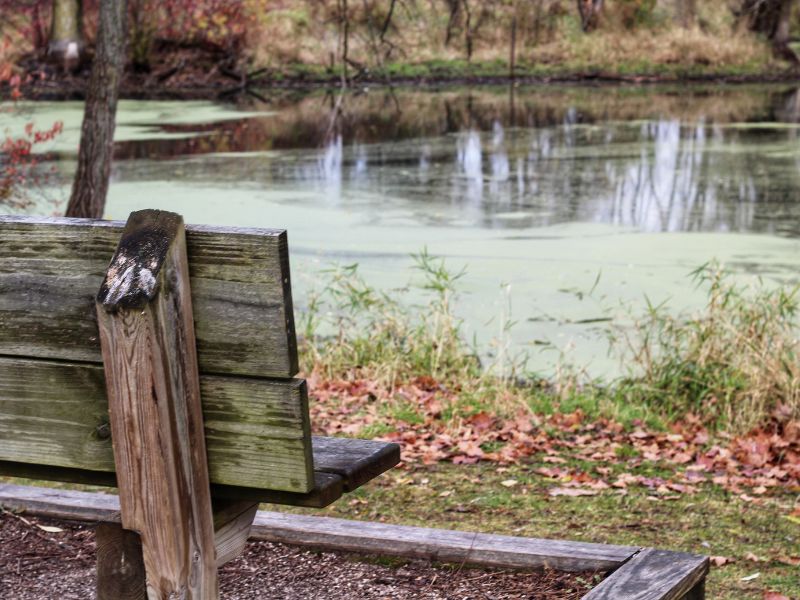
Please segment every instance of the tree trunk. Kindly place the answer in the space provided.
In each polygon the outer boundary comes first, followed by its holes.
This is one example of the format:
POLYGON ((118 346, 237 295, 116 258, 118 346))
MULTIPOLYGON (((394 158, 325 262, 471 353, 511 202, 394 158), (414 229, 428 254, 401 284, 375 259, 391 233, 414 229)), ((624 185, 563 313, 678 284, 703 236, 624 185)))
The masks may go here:
POLYGON ((581 19, 581 25, 584 32, 588 32, 597 28, 599 22, 599 18, 603 8, 604 0, 577 0, 579 14, 581 19))
POLYGON ((116 109, 120 84, 125 64, 125 25, 128 3, 124 0, 104 0, 100 2, 98 37, 86 101, 82 127, 77 170, 67 211, 65 216, 91 218, 102 218, 105 206, 111 168, 116 109))
POLYGON ((459 9, 461 4, 460 0, 447 0, 449 11, 449 15, 444 44, 446 48, 451 41, 454 27, 456 26, 459 14, 459 9))
POLYGON ((793 50, 789 47, 791 14, 795 0, 743 0, 741 14, 747 21, 750 30, 766 35, 772 43, 776 54, 796 64, 800 64, 800 60, 793 50))
POLYGON ((48 56, 54 62, 62 66, 65 71, 75 70, 79 64, 83 51, 83 42, 81 32, 81 9, 80 0, 53 0, 50 40, 48 47, 48 56))
POLYGON ((689 28, 694 24, 696 17, 696 0, 678 0, 677 5, 677 21, 685 28, 689 28))

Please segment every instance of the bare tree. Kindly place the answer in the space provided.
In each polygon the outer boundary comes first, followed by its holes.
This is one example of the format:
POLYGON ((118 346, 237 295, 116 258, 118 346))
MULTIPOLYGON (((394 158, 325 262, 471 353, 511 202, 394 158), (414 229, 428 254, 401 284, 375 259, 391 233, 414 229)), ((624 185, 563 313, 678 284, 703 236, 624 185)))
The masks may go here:
POLYGON ((580 15, 582 28, 585 33, 593 30, 598 26, 599 18, 603 8, 604 0, 577 0, 578 10, 580 15))
POLYGON ((776 54, 796 64, 800 64, 797 54, 789 47, 791 16, 795 0, 743 0, 740 16, 745 18, 750 29, 763 34, 772 42, 776 54))
POLYGON ((453 30, 457 23, 460 11, 461 1, 459 0, 446 0, 449 11, 449 15, 444 45, 448 47, 453 35, 453 30))
POLYGON ((48 55, 51 60, 61 66, 66 71, 74 70, 78 65, 83 53, 83 41, 81 31, 81 5, 80 0, 53 0, 50 39, 48 49, 48 55))
POLYGON ((350 26, 348 4, 348 0, 337 0, 337 7, 339 30, 339 39, 341 63, 341 82, 344 88, 347 84, 347 71, 349 44, 349 32, 350 26))
POLYGON ((125 43, 127 6, 126 0, 104 0, 100 3, 97 45, 90 78, 82 127, 77 170, 66 212, 67 217, 101 218, 104 211, 111 169, 116 110, 120 84, 124 69, 126 53, 125 43))
POLYGON ((696 0, 678 0, 676 3, 676 20, 685 28, 691 27, 695 21, 697 13, 696 0))

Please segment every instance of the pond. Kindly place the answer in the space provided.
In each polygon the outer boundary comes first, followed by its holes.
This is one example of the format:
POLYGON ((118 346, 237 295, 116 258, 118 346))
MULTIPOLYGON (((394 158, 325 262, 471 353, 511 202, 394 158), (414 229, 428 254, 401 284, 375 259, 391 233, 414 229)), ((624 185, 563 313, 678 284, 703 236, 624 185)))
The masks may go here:
MULTIPOLYGON (((533 368, 547 372, 563 359, 599 376, 618 373, 618 361, 609 355, 606 334, 609 319, 643 310, 647 302, 667 302, 676 310, 700 306, 704 297, 687 274, 708 261, 717 260, 744 280, 760 277, 769 282, 796 282, 800 271, 800 91, 784 86, 718 86, 708 87, 545 86, 430 90, 382 89, 307 93, 272 92, 230 103, 143 101, 121 101, 107 217, 121 219, 139 207, 164 208, 183 214, 187 222, 288 228, 296 304, 301 311, 309 290, 320 285, 320 270, 356 262, 367 281, 389 291, 415 280, 410 255, 425 248, 455 271, 466 268, 456 310, 489 363, 504 353, 528 352, 533 368)), ((65 132, 41 150, 45 165, 59 175, 32 196, 33 202, 15 211, 48 214, 63 210, 75 162, 83 106, 73 102, 36 102, 0 112, 0 129, 13 134, 32 121, 42 128, 63 120, 65 132)), ((420 293, 410 293, 408 301, 421 301, 420 293)))

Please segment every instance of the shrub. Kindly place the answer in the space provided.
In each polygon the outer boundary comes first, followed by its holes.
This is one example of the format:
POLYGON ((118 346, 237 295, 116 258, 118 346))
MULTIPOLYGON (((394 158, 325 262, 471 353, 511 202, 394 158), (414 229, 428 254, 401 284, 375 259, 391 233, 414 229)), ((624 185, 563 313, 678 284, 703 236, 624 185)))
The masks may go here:
POLYGON ((632 361, 631 373, 617 385, 617 392, 630 401, 645 403, 672 417, 695 413, 711 424, 741 432, 765 423, 777 409, 785 416, 800 417, 800 364, 798 360, 798 287, 770 289, 762 284, 749 287, 734 284, 725 272, 712 265, 702 267, 693 273, 696 282, 708 289, 708 299, 703 311, 693 315, 673 316, 662 306, 650 306, 645 317, 637 321, 632 330, 619 331, 617 340, 624 343, 624 357, 632 361))

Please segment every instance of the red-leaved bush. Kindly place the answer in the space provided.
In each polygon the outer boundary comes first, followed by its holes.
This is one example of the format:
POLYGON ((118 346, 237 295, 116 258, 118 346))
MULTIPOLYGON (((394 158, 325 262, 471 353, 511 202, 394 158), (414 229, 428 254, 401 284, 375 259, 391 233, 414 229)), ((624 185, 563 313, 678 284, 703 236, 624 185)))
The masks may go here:
POLYGON ((57 121, 51 128, 43 130, 36 129, 32 121, 26 125, 22 136, 15 137, 7 135, 0 146, 0 202, 19 208, 26 206, 31 200, 28 191, 47 183, 52 175, 52 171, 42 171, 36 168, 40 162, 38 156, 33 152, 34 146, 51 141, 64 130, 62 121, 57 121))

